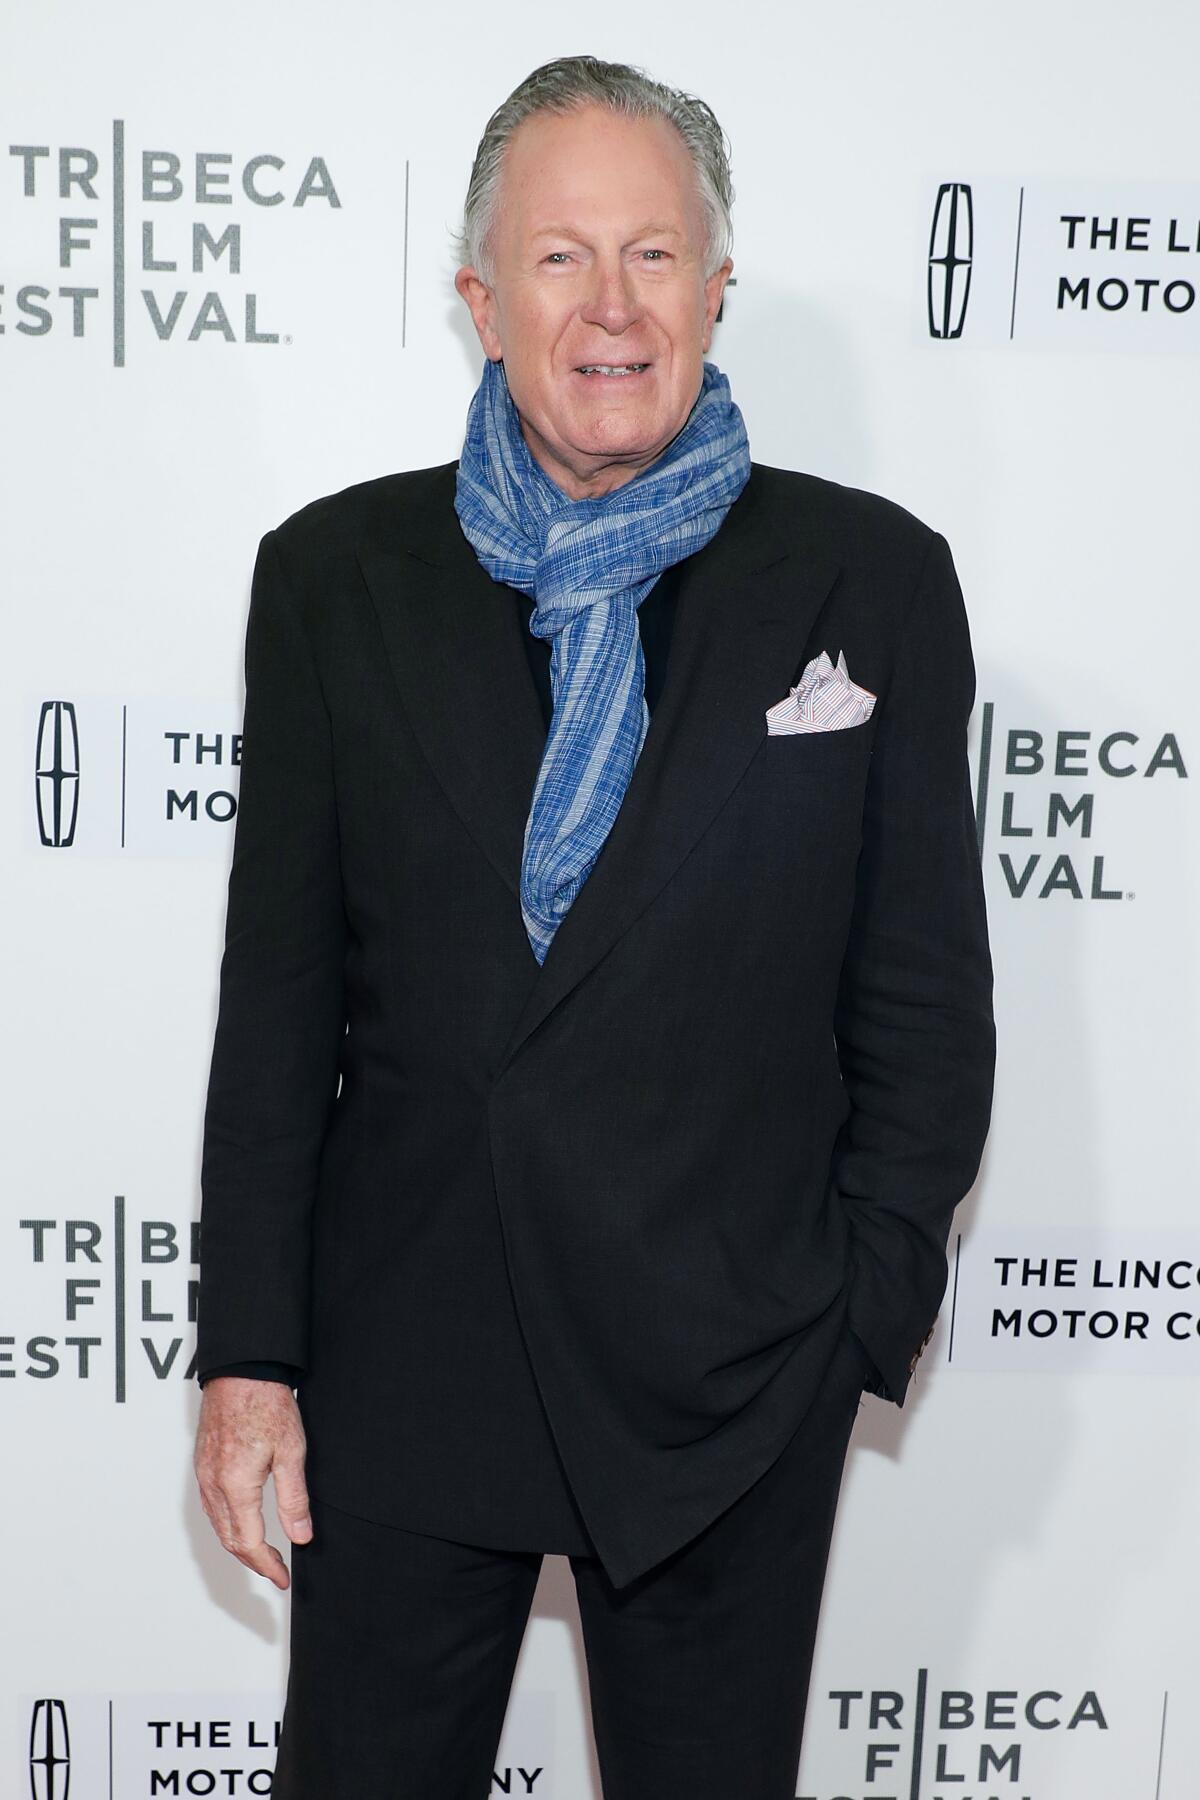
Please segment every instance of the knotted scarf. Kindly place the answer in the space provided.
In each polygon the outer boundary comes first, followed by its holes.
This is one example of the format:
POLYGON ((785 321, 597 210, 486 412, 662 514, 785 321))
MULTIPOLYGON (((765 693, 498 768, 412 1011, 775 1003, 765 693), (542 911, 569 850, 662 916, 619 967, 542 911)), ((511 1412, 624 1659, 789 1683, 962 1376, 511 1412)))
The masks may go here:
POLYGON ((645 668, 636 611, 663 570, 701 549, 716 532, 750 476, 750 451, 744 422, 723 373, 706 361, 700 390, 684 426, 653 465, 605 495, 574 501, 543 471, 528 449, 502 363, 488 360, 468 412, 465 439, 457 470, 455 507, 462 529, 491 578, 536 596, 528 624, 531 634, 550 641, 552 717, 533 793, 523 844, 520 893, 524 923, 536 960, 543 963, 555 932, 586 879, 616 818, 646 735, 645 668))

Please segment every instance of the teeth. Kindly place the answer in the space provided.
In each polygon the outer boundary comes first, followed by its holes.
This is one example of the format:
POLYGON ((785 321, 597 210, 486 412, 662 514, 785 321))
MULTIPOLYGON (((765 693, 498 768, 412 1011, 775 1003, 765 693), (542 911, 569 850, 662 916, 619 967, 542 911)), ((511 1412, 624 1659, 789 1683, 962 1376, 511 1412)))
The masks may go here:
POLYGON ((648 365, 644 363, 637 363, 630 365, 583 365, 580 372, 587 373, 600 373, 606 375, 631 373, 643 369, 648 365))

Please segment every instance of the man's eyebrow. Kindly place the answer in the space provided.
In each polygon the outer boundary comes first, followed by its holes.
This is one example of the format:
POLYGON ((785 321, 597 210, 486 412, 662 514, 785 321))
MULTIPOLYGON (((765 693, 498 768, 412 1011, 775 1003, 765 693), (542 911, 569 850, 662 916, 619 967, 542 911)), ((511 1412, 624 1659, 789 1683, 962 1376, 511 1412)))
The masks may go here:
MULTIPOLYGON (((633 234, 629 241, 633 242, 649 235, 670 236, 678 238, 683 235, 675 226, 659 223, 650 223, 643 226, 633 234)), ((576 227, 564 223, 540 228, 532 234, 535 239, 547 236, 562 236, 581 240, 584 234, 576 227)))

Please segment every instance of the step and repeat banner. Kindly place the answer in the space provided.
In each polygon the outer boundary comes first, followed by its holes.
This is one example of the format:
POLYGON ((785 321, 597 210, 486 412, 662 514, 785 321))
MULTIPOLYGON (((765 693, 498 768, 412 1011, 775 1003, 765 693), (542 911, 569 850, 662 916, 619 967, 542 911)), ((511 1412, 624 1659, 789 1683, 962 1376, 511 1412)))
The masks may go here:
MULTIPOLYGON (((1200 1509, 1197 945, 1200 612, 1196 497, 1200 465, 1200 179, 1192 96, 1200 16, 1172 4, 845 5, 642 5, 621 29, 546 6, 415 10, 371 2, 168 12, 131 0, 97 9, 53 1, 11 16, 0 83, 0 320, 6 1077, 0 1240, 0 1796, 69 1800, 268 1794, 286 1667, 287 1599, 222 1553, 200 1509, 192 1476, 199 1148, 239 769, 243 645, 251 568, 260 535, 318 494, 456 456, 483 357, 453 283, 452 242, 476 140, 493 108, 536 63, 578 49, 633 62, 708 99, 733 143, 736 266, 710 356, 730 376, 757 458, 889 495, 947 536, 967 600, 979 679, 970 746, 995 961, 999 1059, 993 1129, 978 1181, 955 1217, 946 1305, 903 1410, 868 1396, 854 1432, 829 1573, 797 1792, 808 1800, 1194 1800, 1200 1509)), ((547 1558, 517 1673, 491 1791, 572 1800, 599 1796, 569 1565, 547 1558)))

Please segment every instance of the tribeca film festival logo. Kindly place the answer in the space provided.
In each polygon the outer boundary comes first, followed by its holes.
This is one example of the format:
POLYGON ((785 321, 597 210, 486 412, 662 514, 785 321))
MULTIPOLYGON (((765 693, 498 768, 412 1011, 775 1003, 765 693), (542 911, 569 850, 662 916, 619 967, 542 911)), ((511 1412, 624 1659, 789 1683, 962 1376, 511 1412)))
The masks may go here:
POLYGON ((0 286, 0 332, 20 340, 62 337, 105 339, 115 367, 125 367, 127 349, 134 341, 274 345, 291 341, 256 290, 253 246, 263 215, 277 208, 327 216, 343 205, 326 157, 316 154, 295 162, 267 151, 245 156, 226 151, 127 146, 124 120, 114 120, 110 144, 100 147, 37 143, 11 143, 2 193, 8 254, 26 262, 21 277, 0 286))
POLYGON ((927 244, 919 334, 926 340, 981 345, 1194 352, 1200 348, 1200 183, 989 178, 945 181, 926 176, 921 183, 922 238, 927 244))
POLYGON ((910 1689, 833 1688, 810 1705, 797 1800, 1059 1800, 1099 1800, 1100 1795, 1138 1794, 1171 1800, 1192 1790, 1165 1788, 1168 1694, 1147 1689, 1125 1693, 1115 1731, 1097 1690, 1068 1685, 984 1688, 967 1684, 937 1685, 921 1667, 910 1689), (816 1780, 804 1770, 819 1768, 824 1772, 816 1780))
POLYGON ((128 703, 103 695, 65 699, 35 699, 29 704, 28 727, 32 755, 27 842, 31 849, 101 854, 125 850, 160 856, 225 854, 236 810, 242 746, 240 719, 228 703, 148 698, 128 703))
MULTIPOLYGON (((998 868, 1006 894, 1015 900, 1123 901, 1137 897, 1129 866, 1111 857, 1100 831, 1103 817, 1098 798, 1115 811, 1117 793, 1139 813, 1177 792, 1190 775, 1175 731, 1140 732, 1125 728, 1095 730, 1022 724, 997 728, 995 702, 983 703, 975 803, 978 841, 986 869, 998 868)), ((1122 838, 1129 852, 1148 835, 1134 822, 1122 838)))
POLYGON ((198 1220, 181 1226, 170 1220, 128 1217, 125 1195, 117 1195, 106 1218, 28 1216, 10 1222, 11 1238, 0 1265, 11 1273, 12 1286, 0 1305, 0 1381, 88 1383, 89 1391, 106 1392, 118 1404, 126 1403, 132 1386, 150 1387, 194 1376, 194 1327, 198 1310, 200 1239, 198 1220))
MULTIPOLYGON (((21 1777, 21 1790, 36 1800, 153 1800, 157 1797, 219 1796, 234 1800, 271 1795, 280 1728, 278 1697, 262 1693, 216 1694, 146 1694, 113 1698, 87 1692, 64 1697, 23 1695, 20 1703, 28 1720, 28 1781, 21 1777)), ((553 1742, 555 1697, 551 1692, 524 1690, 512 1695, 488 1792, 537 1800, 554 1792, 553 1765, 548 1757, 536 1753, 553 1742)))

